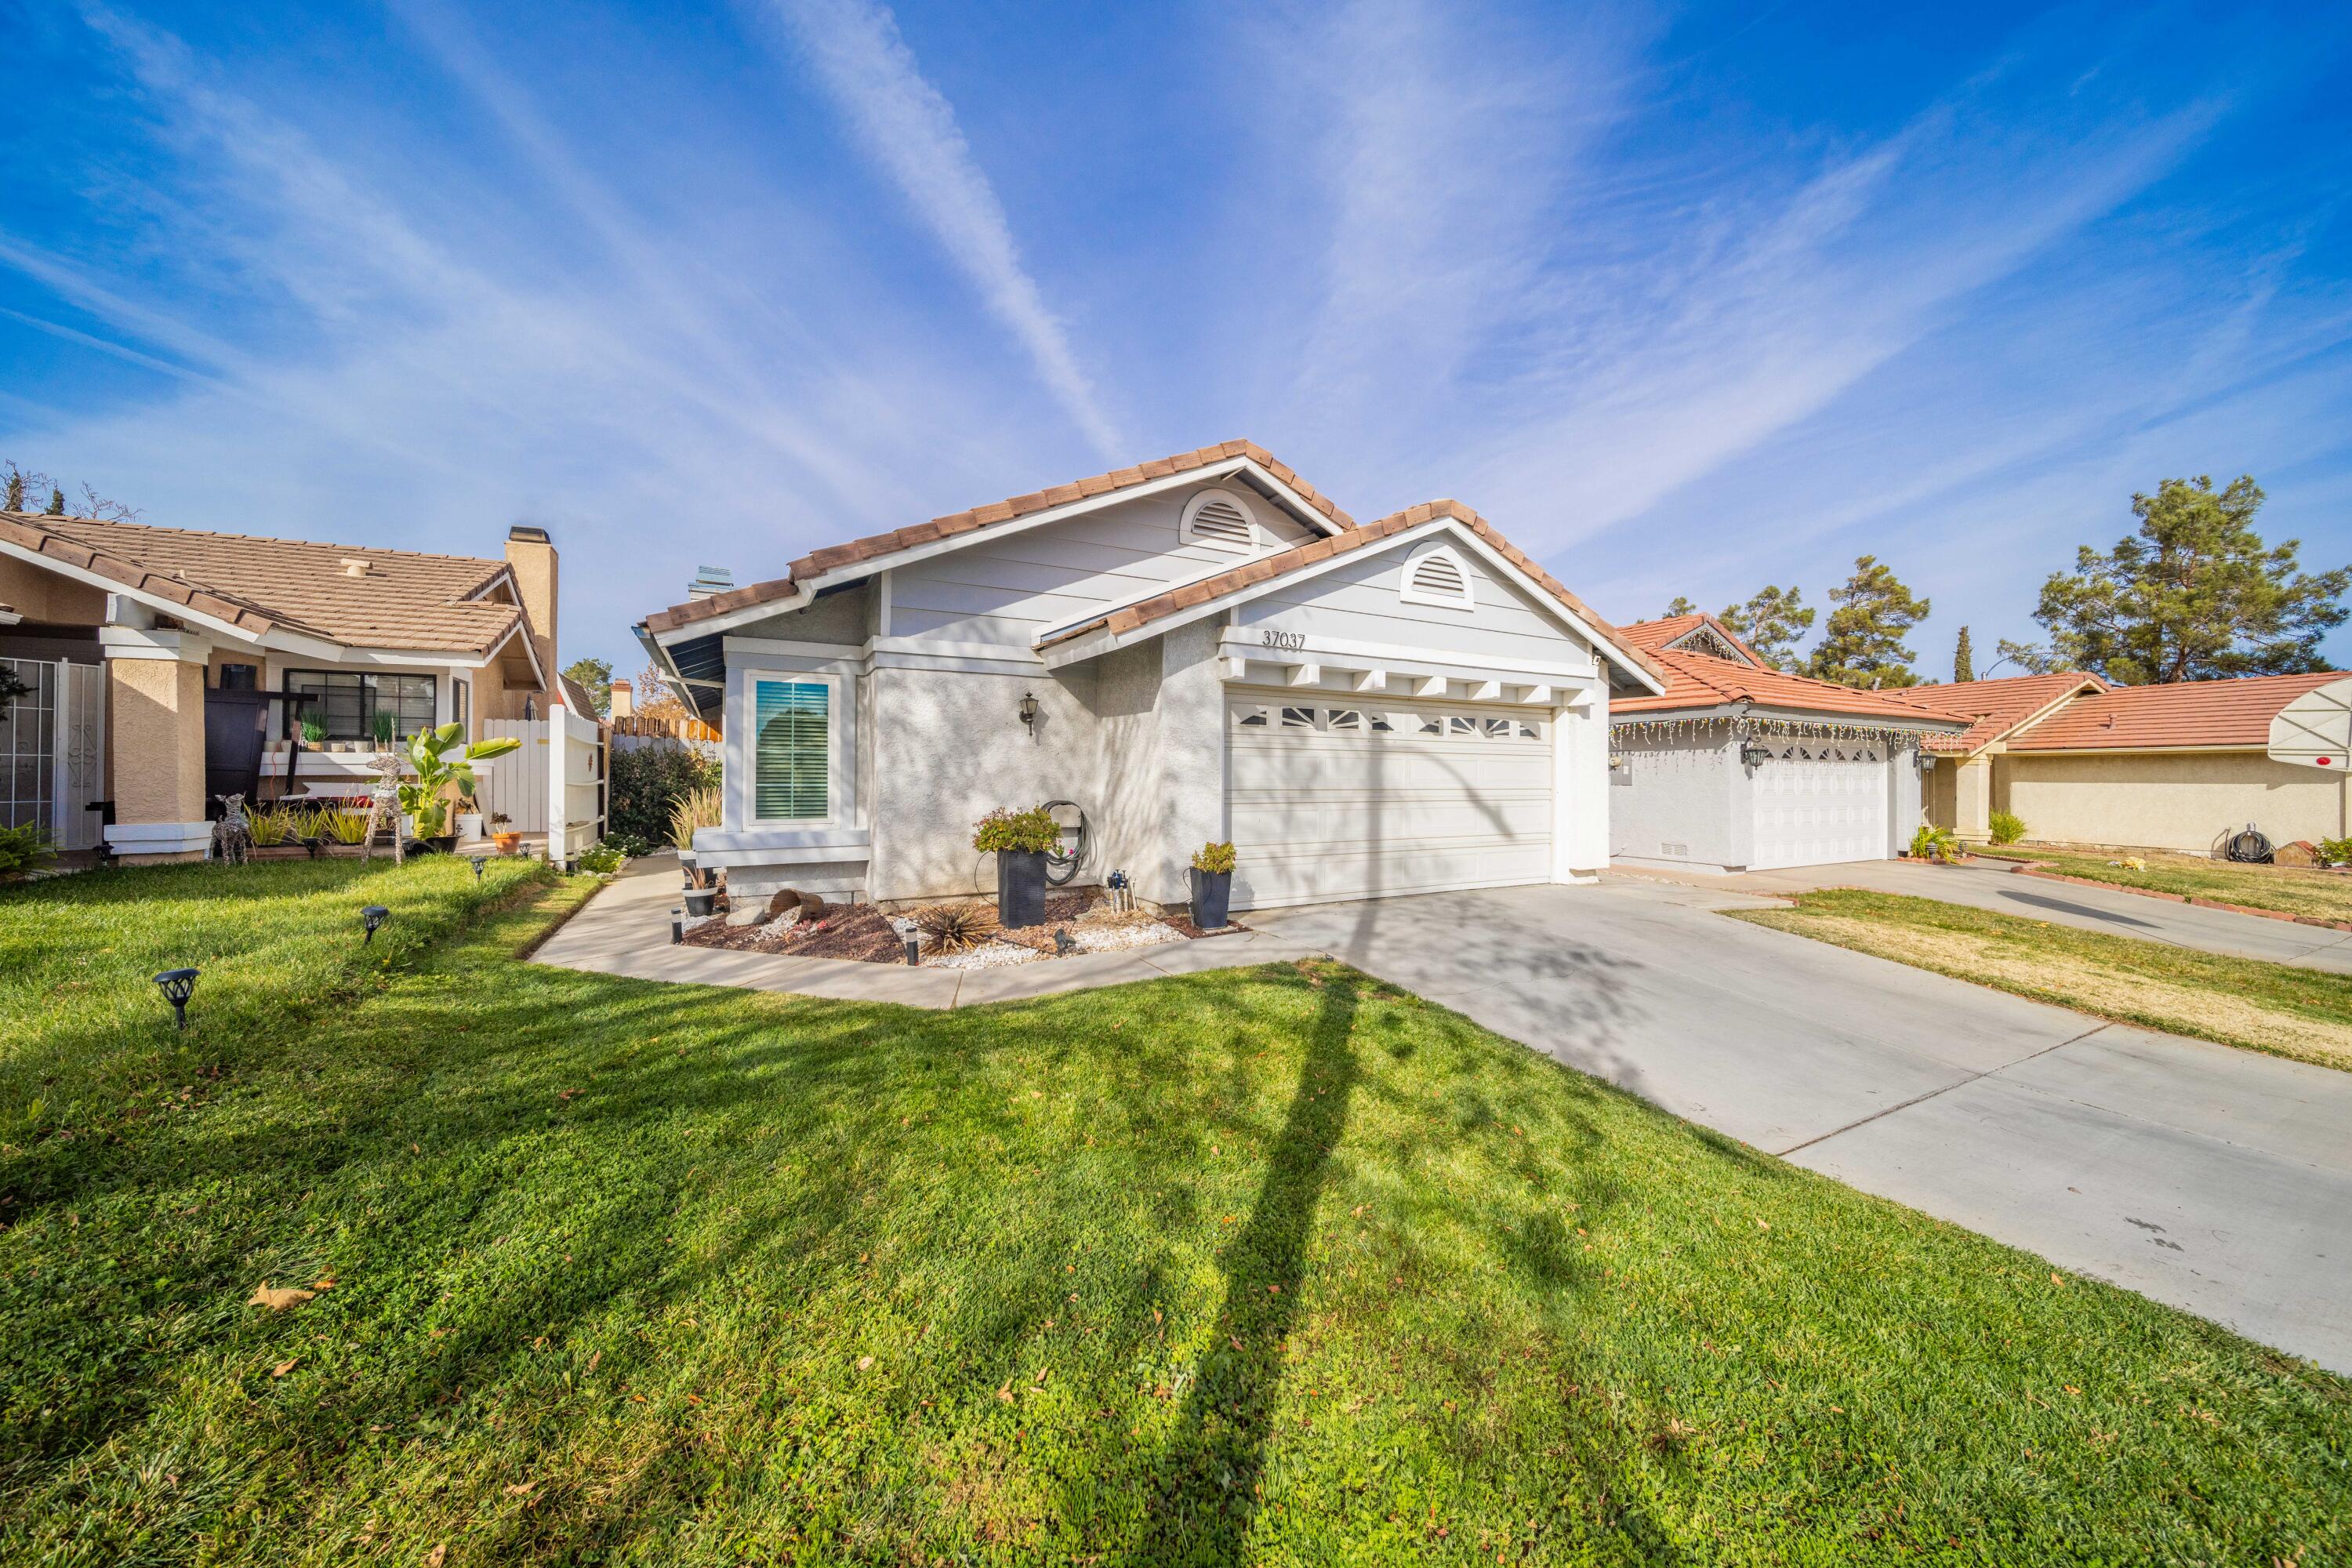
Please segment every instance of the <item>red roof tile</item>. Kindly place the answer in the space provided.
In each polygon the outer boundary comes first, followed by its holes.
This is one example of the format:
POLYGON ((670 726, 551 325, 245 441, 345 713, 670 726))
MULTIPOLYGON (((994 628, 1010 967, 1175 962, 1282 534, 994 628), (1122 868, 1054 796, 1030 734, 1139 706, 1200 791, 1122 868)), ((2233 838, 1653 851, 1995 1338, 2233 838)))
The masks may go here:
POLYGON ((2266 748, 2271 721, 2295 697, 2348 677, 2341 671, 2116 688, 2081 699, 2009 742, 2011 752, 2090 749, 2266 748))
POLYGON ((1661 647, 1713 617, 1691 616, 1630 625, 1622 630, 1626 639, 1644 647, 1668 677, 1664 695, 1612 698, 1611 715, 1642 715, 1745 701, 1758 707, 1896 721, 1958 722, 1965 715, 1939 711, 1922 700, 1899 700, 1895 693, 1858 689, 1706 655, 1661 647))
POLYGON ((1910 688, 1889 694, 1897 701, 1915 702, 1945 713, 1958 713, 1973 721, 1967 731, 1937 736, 1926 743, 1928 750, 1966 755, 1999 739, 2077 692, 2104 690, 2104 681, 2079 670, 1910 688))
POLYGON ((655 634, 791 596, 795 584, 848 565, 1164 478, 1244 458, 1256 464, 1333 524, 1342 530, 1354 527, 1353 520, 1291 469, 1253 441, 1233 440, 943 516, 924 522, 824 548, 790 563, 788 575, 666 608, 646 617, 646 628, 655 634))

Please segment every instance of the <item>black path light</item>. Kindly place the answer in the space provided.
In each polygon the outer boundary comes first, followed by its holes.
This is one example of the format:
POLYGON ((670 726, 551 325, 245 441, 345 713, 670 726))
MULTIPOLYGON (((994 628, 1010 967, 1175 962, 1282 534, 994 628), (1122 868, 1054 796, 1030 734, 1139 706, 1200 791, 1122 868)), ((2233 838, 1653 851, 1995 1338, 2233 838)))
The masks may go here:
POLYGON ((200 973, 196 968, 181 968, 163 972, 153 976, 153 980, 174 1010, 177 1028, 184 1029, 186 1023, 186 1005, 200 973))
POLYGON ((683 944, 685 911, 683 907, 674 907, 672 912, 672 932, 671 941, 673 944, 683 944))
POLYGON ((371 905, 363 908, 361 911, 364 924, 366 942, 371 943, 377 930, 388 921, 390 913, 388 908, 381 905, 371 905))
POLYGON ((486 858, 478 856, 472 858, 471 862, 473 875, 478 887, 481 884, 485 868, 486 858))

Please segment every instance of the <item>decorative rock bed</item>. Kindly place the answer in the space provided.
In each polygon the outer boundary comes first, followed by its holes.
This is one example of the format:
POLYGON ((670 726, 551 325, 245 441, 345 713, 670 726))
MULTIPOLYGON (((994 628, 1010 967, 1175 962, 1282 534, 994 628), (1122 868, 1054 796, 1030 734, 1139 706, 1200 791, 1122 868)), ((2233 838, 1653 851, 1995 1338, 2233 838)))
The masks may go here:
MULTIPOLYGON (((921 942, 921 966, 951 969, 990 968, 1181 942, 1209 935, 1178 914, 1156 916, 1139 910, 1113 910, 1099 889, 1084 889, 1049 896, 1045 923, 1025 928, 998 929, 960 952, 940 951, 909 917, 887 915, 869 905, 832 905, 813 920, 756 918, 740 924, 722 915, 688 927, 684 941, 694 946, 904 965, 908 937, 921 942)), ((991 900, 973 901, 993 909, 991 900)))

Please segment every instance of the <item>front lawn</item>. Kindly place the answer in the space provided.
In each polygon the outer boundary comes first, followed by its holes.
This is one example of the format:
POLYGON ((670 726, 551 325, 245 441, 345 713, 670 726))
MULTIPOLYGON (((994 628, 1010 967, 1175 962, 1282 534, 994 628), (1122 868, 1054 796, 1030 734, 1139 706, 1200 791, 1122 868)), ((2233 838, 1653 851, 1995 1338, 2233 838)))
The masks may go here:
POLYGON ((2019 858, 2047 864, 2054 871, 2123 887, 2141 888, 2329 921, 2352 921, 2352 875, 2310 868, 2241 864, 2192 856, 2155 853, 2141 855, 2145 868, 2137 870, 2117 863, 2126 857, 2096 853, 2011 847, 1995 852, 2004 858, 2019 858))
POLYGON ((947 1014, 637 983, 515 963, 511 955, 580 895, 578 883, 516 889, 527 908, 483 910, 431 864, 339 886, 299 866, 233 883, 206 869, 61 879, 0 897, 8 1131, 0 1167, 0 1562, 519 1563, 1597 1561, 2329 1562, 2352 1553, 2352 1385, 2214 1328, 1712 1136, 1339 965, 1283 965, 947 1014), (212 958, 185 1040, 173 1037, 143 970, 188 951, 212 958), (355 952, 335 912, 362 893, 395 907, 411 946, 355 952), (112 889, 152 877, 161 940, 112 889), (250 1301, 263 1284, 316 1292, 278 1310, 250 1301), (79 951, 94 930, 137 961, 79 951), (43 998, 84 974, 70 1007, 43 998))
POLYGON ((2161 942, 2099 933, 1924 898, 1840 889, 1797 894, 1792 908, 1737 911, 1740 918, 2097 1016, 2342 1068, 2352 1068, 2352 976, 2196 951, 2161 942))

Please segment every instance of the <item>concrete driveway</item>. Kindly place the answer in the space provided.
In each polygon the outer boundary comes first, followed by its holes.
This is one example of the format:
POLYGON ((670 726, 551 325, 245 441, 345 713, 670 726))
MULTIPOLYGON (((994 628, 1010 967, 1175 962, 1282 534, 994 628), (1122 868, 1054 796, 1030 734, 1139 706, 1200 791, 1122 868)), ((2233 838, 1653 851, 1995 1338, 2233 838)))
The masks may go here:
POLYGON ((1697 1122, 1818 1171, 2201 1315, 2344 1373, 2352 1366, 2352 1075, 2110 1024, 1716 913, 1762 901, 1746 895, 1618 880, 1600 887, 1538 887, 1269 911, 1248 917, 1260 931, 1321 949, 1697 1122))
MULTIPOLYGON (((2198 907, 2121 891, 1971 865, 1939 867, 1891 860, 1678 879, 1719 890, 1789 893, 1841 886, 1927 897, 2031 919, 2197 949, 2344 973, 2352 973, 2352 932, 2198 907)), ((1617 872, 1612 878, 1664 881, 1673 874, 1617 872)))

